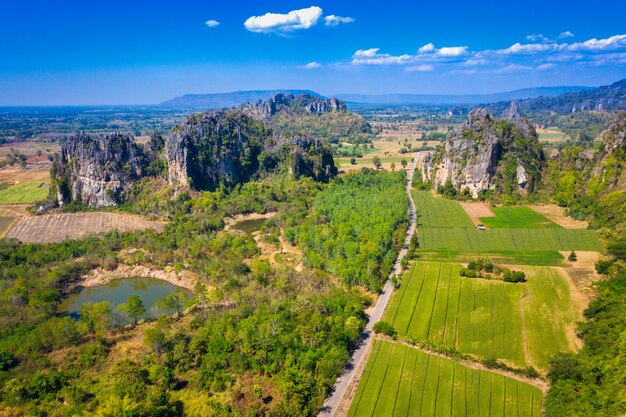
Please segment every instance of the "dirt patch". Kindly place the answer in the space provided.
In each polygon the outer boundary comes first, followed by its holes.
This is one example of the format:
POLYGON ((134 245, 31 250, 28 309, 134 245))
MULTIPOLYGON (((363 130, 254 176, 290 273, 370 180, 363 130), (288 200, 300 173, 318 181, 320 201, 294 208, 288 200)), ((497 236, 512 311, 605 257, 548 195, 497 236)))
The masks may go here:
POLYGON ((159 233, 163 231, 164 222, 149 221, 139 216, 122 213, 106 212, 90 212, 88 213, 61 213, 36 216, 25 216, 18 219, 6 234, 6 238, 15 238, 25 243, 51 243, 60 242, 66 239, 76 239, 116 229, 122 232, 151 228, 159 233))
POLYGON ((466 213, 470 218, 475 225, 481 224, 480 217, 495 217, 495 215, 488 204, 483 202, 461 202, 459 203, 466 213))
POLYGON ((276 211, 263 214, 257 213, 240 214, 230 217, 225 217, 224 220, 225 226, 224 230, 228 231, 237 223, 249 220, 268 219, 273 217, 276 215, 276 211))
POLYGON ((199 279, 191 272, 183 270, 178 272, 172 269, 168 269, 164 270, 154 269, 144 266, 139 266, 119 265, 115 270, 107 270, 103 268, 97 268, 80 278, 79 285, 83 287, 95 287, 107 284, 114 280, 138 277, 152 278, 166 281, 176 286, 185 288, 192 291, 199 279))
POLYGON ((596 292, 594 283, 605 278, 603 275, 597 273, 595 269, 595 264, 601 257, 600 253, 592 251, 576 251, 577 261, 573 262, 566 261, 570 253, 569 251, 562 251, 561 253, 565 258, 564 262, 567 262, 568 267, 561 267, 557 268, 567 279, 575 291, 583 297, 580 301, 584 308, 595 298, 596 292))
POLYGON ((588 226, 588 222, 575 220, 565 215, 565 209, 554 204, 546 204, 544 205, 528 205, 528 207, 543 215, 552 221, 560 225, 565 228, 570 229, 586 229, 588 226))
POLYGON ((47 183, 50 181, 50 173, 51 163, 46 160, 44 161, 37 161, 28 164, 26 168, 22 168, 15 166, 7 166, 0 169, 0 182, 5 183, 14 184, 31 181, 39 181, 47 183))
POLYGON ((0 217, 20 217, 29 215, 26 209, 32 205, 29 204, 13 204, 9 205, 0 205, 0 217))

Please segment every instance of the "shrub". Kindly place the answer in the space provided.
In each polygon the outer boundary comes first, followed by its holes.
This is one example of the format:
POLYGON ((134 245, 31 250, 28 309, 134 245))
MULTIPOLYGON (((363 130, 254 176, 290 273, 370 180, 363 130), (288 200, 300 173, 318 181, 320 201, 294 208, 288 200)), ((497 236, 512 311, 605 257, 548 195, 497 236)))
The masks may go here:
POLYGON ((391 337, 395 339, 397 335, 397 332, 393 326, 387 322, 383 321, 378 321, 373 327, 373 331, 378 334, 383 334, 391 337))
POLYGON ((608 275, 610 267, 613 265, 613 261, 604 259, 599 259, 595 264, 595 268, 597 272, 598 273, 604 275, 608 275))

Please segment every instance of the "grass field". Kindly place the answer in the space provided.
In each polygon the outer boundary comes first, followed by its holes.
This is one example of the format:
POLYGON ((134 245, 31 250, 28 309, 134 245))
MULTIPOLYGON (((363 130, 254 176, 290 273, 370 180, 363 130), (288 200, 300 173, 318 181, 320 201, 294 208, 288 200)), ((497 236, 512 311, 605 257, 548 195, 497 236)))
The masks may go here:
POLYGON ((490 228, 560 228, 560 226, 541 214, 527 207, 519 206, 513 207, 501 207, 493 208, 492 211, 496 217, 481 217, 480 220, 484 225, 490 228))
MULTIPOLYGON (((470 218, 457 202, 433 197, 428 191, 413 191, 419 218, 418 232, 421 250, 444 250, 462 252, 502 253, 507 251, 532 252, 583 250, 600 252, 604 250, 594 231, 586 229, 567 229, 551 226, 552 222, 538 213, 525 220, 522 214, 531 209, 521 210, 505 210, 503 215, 514 219, 517 224, 532 224, 532 228, 501 227, 482 231, 475 228, 470 218), (544 227, 538 228, 539 222, 548 221, 544 227)), ((497 217, 483 220, 494 221, 501 226, 505 223, 497 217)))
POLYGON ((409 417, 469 416, 484 417, 541 417, 542 397, 539 389, 523 382, 484 370, 470 368, 452 360, 427 354, 416 349, 399 344, 382 341, 375 341, 371 355, 348 414, 349 417, 375 416, 380 417, 392 416, 409 417))
POLYGON ((47 184, 37 181, 30 181, 12 185, 0 190, 0 204, 10 204, 31 203, 47 198, 49 190, 47 184))
POLYGON ((574 325, 580 314, 572 307, 568 284, 554 269, 542 267, 524 267, 529 282, 522 284, 514 284, 496 280, 461 278, 459 274, 460 265, 452 263, 426 262, 416 262, 403 277, 401 283, 383 319, 392 324, 400 335, 405 335, 422 340, 426 339, 454 347, 463 352, 476 354, 488 358, 502 359, 521 367, 532 365, 546 371, 549 358, 558 352, 572 350, 566 329, 574 325))

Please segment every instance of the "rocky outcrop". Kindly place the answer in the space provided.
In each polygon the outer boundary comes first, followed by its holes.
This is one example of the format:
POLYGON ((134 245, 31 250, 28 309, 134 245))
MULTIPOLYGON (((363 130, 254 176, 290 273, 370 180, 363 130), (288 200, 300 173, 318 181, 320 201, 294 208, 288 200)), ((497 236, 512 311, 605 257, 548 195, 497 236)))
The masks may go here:
POLYGON ((337 174, 330 147, 325 141, 303 136, 295 136, 289 137, 272 131, 267 125, 252 117, 245 110, 234 109, 226 111, 210 112, 191 116, 172 131, 165 144, 169 183, 199 190, 213 190, 222 185, 231 186, 278 171, 286 170, 296 177, 309 176, 321 181, 326 181, 337 174))
POLYGON ((143 176, 146 159, 142 149, 135 143, 132 137, 119 134, 108 135, 102 139, 81 133, 70 138, 68 142, 62 145, 60 154, 56 155, 51 172, 52 185, 51 189, 52 197, 60 205, 71 202, 77 202, 93 207, 103 207, 115 205, 119 194, 134 180, 143 176))
POLYGON ((241 108, 244 112, 252 117, 259 119, 268 119, 280 112, 287 112, 297 114, 321 114, 330 112, 343 111, 347 110, 345 103, 335 98, 329 98, 329 99, 317 97, 307 94, 299 94, 295 96, 292 94, 284 94, 280 93, 263 102, 260 101, 254 104, 248 103, 243 104, 241 108))
POLYGON ((523 119, 516 117, 512 121, 493 119, 486 109, 478 109, 470 112, 467 120, 456 131, 449 133, 445 145, 436 151, 425 156, 422 165, 422 173, 424 181, 431 181, 436 188, 451 183, 459 192, 467 189, 472 197, 476 198, 482 192, 489 190, 505 193, 533 189, 540 177, 541 169, 545 159, 542 149, 533 126, 523 119))

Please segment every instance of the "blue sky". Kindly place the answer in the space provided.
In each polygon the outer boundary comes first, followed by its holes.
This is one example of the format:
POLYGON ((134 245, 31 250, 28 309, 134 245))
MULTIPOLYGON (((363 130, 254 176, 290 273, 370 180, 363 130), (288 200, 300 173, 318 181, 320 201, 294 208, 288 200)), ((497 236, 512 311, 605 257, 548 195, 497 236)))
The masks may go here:
POLYGON ((613 0, 593 2, 571 1, 478 2, 366 1, 187 1, 56 1, 2 0, 0 14, 0 105, 119 104, 157 103, 176 95, 252 89, 307 88, 328 95, 339 93, 410 93, 443 94, 488 93, 537 86, 566 85, 603 85, 626 77, 626 2, 613 0))

